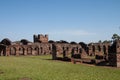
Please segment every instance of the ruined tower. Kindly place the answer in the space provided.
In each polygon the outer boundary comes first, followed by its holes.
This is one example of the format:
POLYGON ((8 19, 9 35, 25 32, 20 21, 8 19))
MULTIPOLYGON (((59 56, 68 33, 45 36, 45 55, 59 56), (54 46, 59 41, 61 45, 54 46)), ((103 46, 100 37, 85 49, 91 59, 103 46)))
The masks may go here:
POLYGON ((47 43, 48 43, 48 35, 47 35, 37 34, 39 35, 34 35, 33 38, 34 42, 47 43))

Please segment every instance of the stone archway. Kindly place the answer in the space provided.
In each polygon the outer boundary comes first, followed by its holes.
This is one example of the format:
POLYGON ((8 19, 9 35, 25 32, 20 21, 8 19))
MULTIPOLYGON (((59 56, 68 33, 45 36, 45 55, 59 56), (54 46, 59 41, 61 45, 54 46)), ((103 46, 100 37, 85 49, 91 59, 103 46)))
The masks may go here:
POLYGON ((10 55, 16 55, 16 48, 15 47, 11 47, 10 50, 10 55))
POLYGON ((34 48, 34 53, 35 55, 39 55, 39 48, 37 47, 34 48))
POLYGON ((28 47, 27 50, 27 55, 32 55, 32 47, 28 47))
POLYGON ((98 50, 100 53, 101 49, 100 45, 98 45, 98 46, 98 50))
POLYGON ((19 55, 24 55, 24 53, 25 49, 22 47, 20 47, 19 50, 19 55))

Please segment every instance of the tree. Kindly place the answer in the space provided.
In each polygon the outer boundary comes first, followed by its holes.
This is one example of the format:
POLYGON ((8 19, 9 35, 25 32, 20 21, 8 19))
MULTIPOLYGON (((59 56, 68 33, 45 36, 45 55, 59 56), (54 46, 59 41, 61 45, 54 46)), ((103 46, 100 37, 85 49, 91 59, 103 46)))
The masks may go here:
POLYGON ((49 40, 49 43, 55 43, 55 41, 51 40, 49 40))
POLYGON ((64 40, 60 40, 61 43, 70 43, 64 40))
POLYGON ((112 41, 119 40, 120 38, 120 36, 117 34, 113 34, 112 39, 114 40, 112 41))
POLYGON ((8 39, 8 38, 4 38, 6 39, 3 39, 0 43, 6 45, 11 45, 11 40, 8 39))
POLYGON ((73 41, 71 42, 69 43, 71 44, 77 44, 77 43, 73 41))
POLYGON ((29 41, 25 39, 21 39, 21 41, 20 41, 23 45, 27 45, 30 41, 29 41))
POLYGON ((104 40, 103 43, 111 43, 113 41, 111 40, 104 40))
POLYGON ((101 39, 100 41, 99 39, 98 43, 102 43, 101 39))

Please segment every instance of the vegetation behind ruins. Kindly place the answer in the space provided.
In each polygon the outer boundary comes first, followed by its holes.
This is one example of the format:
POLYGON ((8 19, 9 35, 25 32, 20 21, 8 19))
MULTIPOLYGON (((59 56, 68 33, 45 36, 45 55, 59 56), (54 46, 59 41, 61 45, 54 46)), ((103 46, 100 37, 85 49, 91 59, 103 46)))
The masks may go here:
POLYGON ((75 64, 77 65, 70 63, 72 62, 65 62, 53 60, 51 60, 51 56, 47 55, 49 56, 18 56, 20 57, 15 56, 7 57, 1 56, 0 59, 0 80, 119 80, 120 78, 119 73, 120 75, 120 69, 118 68, 105 67, 101 67, 93 66, 85 64, 75 64))

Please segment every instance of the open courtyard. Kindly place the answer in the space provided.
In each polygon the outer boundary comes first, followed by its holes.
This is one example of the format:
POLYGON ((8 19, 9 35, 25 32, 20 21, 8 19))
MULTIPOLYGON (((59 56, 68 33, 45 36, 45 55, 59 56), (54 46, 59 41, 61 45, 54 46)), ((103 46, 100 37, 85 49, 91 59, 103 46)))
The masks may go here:
POLYGON ((45 55, 47 56, 42 55, 44 56, 7 56, 9 57, 1 56, 0 59, 0 80, 119 80, 120 78, 119 73, 120 75, 120 68, 110 67, 97 66, 86 64, 78 63, 80 64, 73 64, 70 62, 66 62, 54 60, 51 60, 51 55, 45 55))

